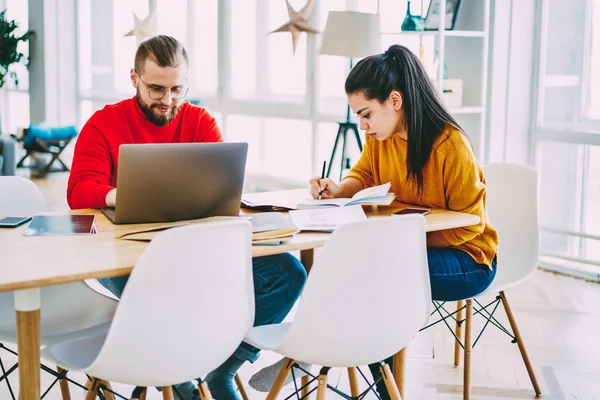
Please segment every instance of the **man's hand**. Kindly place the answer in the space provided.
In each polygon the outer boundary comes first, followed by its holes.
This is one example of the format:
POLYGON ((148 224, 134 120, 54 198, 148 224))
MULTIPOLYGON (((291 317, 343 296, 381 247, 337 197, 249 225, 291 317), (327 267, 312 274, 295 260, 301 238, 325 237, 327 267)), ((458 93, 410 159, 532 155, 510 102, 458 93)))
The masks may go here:
POLYGON ((340 187, 332 180, 328 178, 320 179, 319 177, 315 177, 310 180, 311 191, 310 192, 311 196, 315 199, 323 198, 323 199, 340 197, 342 191, 340 187))
POLYGON ((107 207, 115 207, 116 203, 116 196, 117 188, 110 190, 107 194, 105 199, 107 207))

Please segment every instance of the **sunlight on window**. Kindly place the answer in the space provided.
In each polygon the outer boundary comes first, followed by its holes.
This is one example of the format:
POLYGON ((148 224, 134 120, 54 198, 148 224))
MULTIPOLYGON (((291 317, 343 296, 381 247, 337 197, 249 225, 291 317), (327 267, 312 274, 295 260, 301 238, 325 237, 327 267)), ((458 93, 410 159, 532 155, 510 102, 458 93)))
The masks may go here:
POLYGON ((192 45, 189 50, 190 60, 191 63, 190 74, 194 76, 190 83, 194 85, 191 90, 196 89, 202 93, 216 94, 218 87, 218 0, 205 0, 201 3, 194 1, 193 3, 195 23, 190 27, 193 38, 192 45))
POLYGON ((312 125, 309 121, 303 120, 275 118, 265 118, 264 133, 265 131, 264 149, 265 163, 263 172, 269 175, 281 177, 292 180, 305 181, 309 180, 312 172, 311 162, 312 146, 312 125))
POLYGON ((155 13, 157 18, 157 34, 162 34, 171 36, 177 39, 185 46, 187 45, 187 21, 188 1, 186 0, 179 0, 175 1, 171 0, 158 0, 156 4, 156 9, 155 13))
POLYGON ((7 121, 2 121, 4 126, 7 128, 9 133, 15 133, 18 127, 29 127, 30 120, 29 93, 20 92, 9 92, 7 98, 7 121))
MULTIPOLYGON (((306 91, 307 51, 307 33, 301 33, 298 42, 296 52, 293 52, 292 37, 289 32, 267 33, 278 28, 289 20, 287 8, 284 2, 271 0, 269 4, 269 10, 267 27, 268 31, 265 31, 267 60, 265 71, 268 75, 268 86, 270 94, 294 96, 297 102, 303 102, 306 91)), ((298 3, 292 5, 297 12, 304 6, 305 2, 298 3)))
POLYGON ((231 75, 230 79, 232 96, 235 98, 250 99, 256 97, 256 52, 257 48, 256 41, 256 0, 231 0, 231 52, 229 56, 231 64, 231 75))
POLYGON ((227 142, 244 142, 248 143, 248 151, 246 169, 246 173, 258 173, 262 172, 262 137, 261 132, 263 127, 261 124, 261 118, 248 116, 230 114, 226 116, 225 130, 223 133, 227 142))
POLYGON ((600 66, 600 2, 597 1, 592 3, 592 24, 591 45, 592 47, 590 57, 590 72, 589 103, 588 118, 600 119, 600 69, 597 67, 600 66))
POLYGON ((138 45, 136 37, 131 36, 125 37, 123 36, 134 27, 134 12, 138 18, 143 19, 147 17, 149 12, 149 5, 147 0, 113 0, 113 52, 114 56, 113 65, 114 89, 119 93, 131 93, 130 75, 129 71, 133 67, 135 54, 138 45))
POLYGON ((92 23, 90 0, 79 0, 78 7, 78 45, 79 67, 79 72, 78 70, 80 90, 92 90, 92 31, 91 27, 92 23))

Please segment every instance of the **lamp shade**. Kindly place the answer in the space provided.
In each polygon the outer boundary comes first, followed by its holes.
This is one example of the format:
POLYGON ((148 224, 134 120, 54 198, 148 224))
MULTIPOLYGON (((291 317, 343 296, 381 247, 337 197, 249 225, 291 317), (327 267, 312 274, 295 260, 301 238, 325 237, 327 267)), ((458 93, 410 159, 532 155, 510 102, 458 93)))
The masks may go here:
POLYGON ((358 58, 380 53, 381 51, 380 27, 378 14, 365 13, 345 11, 330 11, 328 17, 323 35, 320 54, 327 55, 333 55, 358 58))

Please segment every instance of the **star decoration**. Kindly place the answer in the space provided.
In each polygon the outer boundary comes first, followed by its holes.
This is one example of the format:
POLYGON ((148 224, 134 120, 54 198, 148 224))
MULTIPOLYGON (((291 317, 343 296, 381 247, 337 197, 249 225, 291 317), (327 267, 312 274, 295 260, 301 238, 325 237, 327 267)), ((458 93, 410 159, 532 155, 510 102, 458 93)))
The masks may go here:
POLYGON ((153 14, 151 11, 146 18, 142 20, 134 13, 134 28, 125 35, 125 37, 130 36, 135 36, 138 40, 138 42, 150 37, 153 36, 153 14))
POLYGON ((307 4, 299 11, 295 11, 288 0, 286 0, 287 9, 289 17, 289 21, 270 33, 283 32, 290 32, 292 36, 293 53, 295 53, 299 37, 301 32, 314 33, 318 33, 318 31, 309 25, 308 21, 314 7, 316 0, 308 0, 307 4))

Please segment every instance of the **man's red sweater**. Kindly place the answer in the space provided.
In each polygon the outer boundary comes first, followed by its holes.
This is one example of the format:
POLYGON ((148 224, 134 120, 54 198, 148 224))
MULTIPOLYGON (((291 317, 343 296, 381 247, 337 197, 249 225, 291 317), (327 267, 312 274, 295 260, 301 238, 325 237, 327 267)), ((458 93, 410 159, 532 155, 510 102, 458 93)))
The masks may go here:
POLYGON ((160 127, 147 120, 134 97, 112 105, 108 105, 93 114, 83 128, 77 140, 67 191, 67 200, 71 209, 92 208, 101 208, 106 206, 106 194, 116 186, 118 163, 118 153, 120 144, 214 142, 222 142, 222 136, 214 118, 204 109, 186 102, 181 105, 178 113, 168 125, 160 127))

